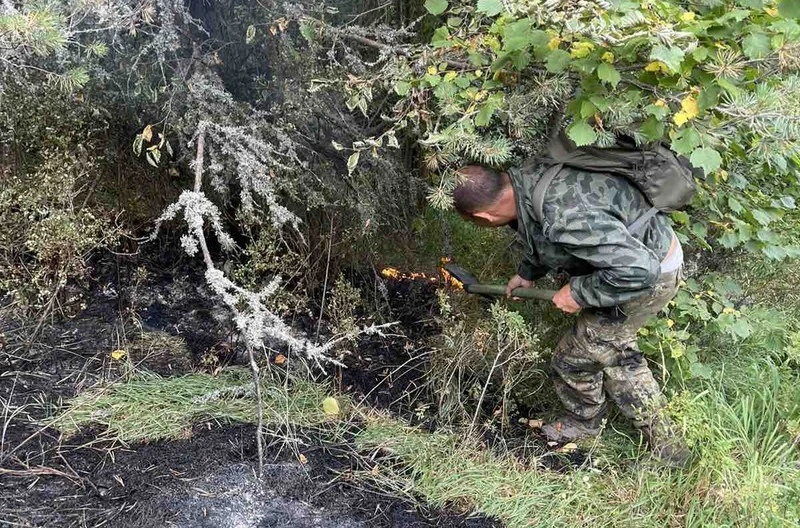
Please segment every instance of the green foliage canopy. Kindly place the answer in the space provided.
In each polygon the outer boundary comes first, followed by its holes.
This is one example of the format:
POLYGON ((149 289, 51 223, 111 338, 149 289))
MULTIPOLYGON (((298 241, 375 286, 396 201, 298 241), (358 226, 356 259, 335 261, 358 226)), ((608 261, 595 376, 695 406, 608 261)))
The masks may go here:
POLYGON ((452 169, 461 162, 476 161, 502 166, 539 151, 548 134, 563 126, 577 145, 609 146, 619 134, 628 134, 640 142, 664 140, 706 174, 692 216, 679 212, 674 218, 685 238, 694 238, 702 245, 717 244, 726 248, 743 247, 776 259, 800 254, 794 243, 800 231, 794 219, 799 189, 795 173, 800 157, 800 28, 791 3, 756 0, 699 0, 688 2, 661 0, 515 0, 445 1, 425 2, 430 19, 436 18, 428 43, 399 49, 391 83, 400 100, 395 107, 397 128, 412 125, 427 150, 427 166, 436 175, 432 203, 446 207, 453 184, 452 169))

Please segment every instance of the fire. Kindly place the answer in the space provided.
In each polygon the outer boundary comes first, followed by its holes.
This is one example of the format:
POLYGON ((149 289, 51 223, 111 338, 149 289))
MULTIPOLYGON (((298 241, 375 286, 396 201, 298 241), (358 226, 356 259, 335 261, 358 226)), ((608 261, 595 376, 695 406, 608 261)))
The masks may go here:
POLYGON ((433 282, 437 282, 437 278, 423 273, 405 273, 401 272, 395 268, 388 267, 381 270, 381 275, 387 278, 398 280, 406 279, 411 280, 427 280, 433 282))
POLYGON ((405 273, 395 268, 387 267, 381 270, 380 274, 386 278, 396 280, 422 280, 434 283, 442 283, 458 289, 463 289, 463 284, 459 281, 443 267, 450 259, 442 258, 442 267, 439 268, 440 277, 418 272, 405 273))
POLYGON ((448 284, 457 289, 463 289, 463 283, 457 279, 449 272, 444 268, 440 268, 440 272, 442 275, 444 282, 448 284))

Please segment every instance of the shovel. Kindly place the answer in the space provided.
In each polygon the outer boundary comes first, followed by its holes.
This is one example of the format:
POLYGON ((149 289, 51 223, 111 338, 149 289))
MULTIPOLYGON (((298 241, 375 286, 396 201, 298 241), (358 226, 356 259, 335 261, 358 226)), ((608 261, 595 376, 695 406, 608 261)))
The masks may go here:
MULTIPOLYGON (((464 269, 456 264, 448 263, 443 267, 453 278, 461 284, 466 292, 473 294, 478 294, 486 296, 501 297, 506 297, 506 285, 484 284, 478 283, 477 279, 464 269)), ((552 290, 533 288, 520 288, 513 289, 511 294, 513 297, 551 301, 557 292, 552 290)))

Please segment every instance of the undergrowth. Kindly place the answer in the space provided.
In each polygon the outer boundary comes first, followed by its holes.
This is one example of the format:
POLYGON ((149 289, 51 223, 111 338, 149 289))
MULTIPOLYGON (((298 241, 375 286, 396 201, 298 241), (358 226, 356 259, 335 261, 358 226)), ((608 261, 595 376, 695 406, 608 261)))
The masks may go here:
POLYGON ((673 413, 692 418, 681 422, 698 459, 694 466, 685 472, 669 471, 649 462, 645 455, 640 463, 626 463, 626 453, 634 444, 616 441, 614 431, 607 431, 589 461, 576 470, 563 474, 543 469, 536 458, 520 459, 512 454, 484 449, 477 440, 446 432, 426 433, 392 420, 381 419, 370 423, 358 437, 359 449, 375 451, 381 469, 365 476, 390 489, 412 491, 435 505, 458 504, 497 517, 510 527, 625 526, 647 527, 682 526, 795 526, 800 518, 800 473, 796 442, 787 429, 782 383, 798 383, 798 379, 784 378, 776 367, 764 362, 761 389, 749 394, 727 394, 709 383, 701 393, 689 399, 673 400, 673 413))
MULTIPOLYGON (((507 415, 504 411, 477 424, 475 410, 483 399, 493 404, 515 399, 502 380, 492 379, 495 363, 488 349, 508 345, 508 357, 519 355, 520 364, 535 368, 538 357, 525 358, 519 349, 544 346, 539 333, 516 328, 517 312, 529 317, 531 312, 508 310, 516 304, 496 305, 488 314, 479 302, 470 308, 467 297, 440 298, 451 310, 464 311, 469 320, 461 320, 462 332, 449 335, 451 341, 470 332, 468 340, 452 350, 464 350, 480 342, 480 326, 469 326, 482 313, 497 326, 510 325, 504 335, 484 336, 487 356, 469 371, 474 389, 447 396, 445 383, 434 388, 445 401, 456 402, 460 419, 442 420, 433 433, 366 407, 352 406, 345 396, 337 397, 346 409, 335 417, 326 415, 322 403, 329 395, 327 387, 299 378, 287 383, 265 382, 262 389, 266 420, 273 431, 282 426, 316 426, 321 435, 314 441, 327 442, 344 426, 357 432, 353 455, 363 458, 371 469, 358 474, 387 493, 494 516, 510 527, 536 526, 549 527, 789 527, 800 526, 800 372, 795 360, 798 296, 785 294, 776 309, 771 301, 781 292, 779 274, 762 274, 758 280, 742 281, 751 295, 738 302, 753 330, 746 339, 717 334, 713 325, 699 329, 698 341, 708 348, 703 356, 710 375, 703 377, 669 377, 665 389, 670 397, 669 412, 695 455, 692 465, 684 470, 668 470, 652 459, 630 429, 611 418, 600 438, 580 445, 587 458, 570 464, 565 454, 549 452, 532 436, 486 445, 485 426, 507 415), (552 470, 552 458, 564 458, 561 471, 552 470)), ((251 379, 245 370, 227 368, 217 377, 199 374, 164 378, 138 371, 127 382, 99 388, 77 396, 55 419, 55 426, 69 436, 92 422, 103 427, 105 436, 131 442, 184 437, 198 421, 251 422, 255 420, 251 379)), ((460 365, 457 357, 437 357, 446 375, 460 365)), ((557 405, 547 391, 533 392, 545 410, 557 405)))

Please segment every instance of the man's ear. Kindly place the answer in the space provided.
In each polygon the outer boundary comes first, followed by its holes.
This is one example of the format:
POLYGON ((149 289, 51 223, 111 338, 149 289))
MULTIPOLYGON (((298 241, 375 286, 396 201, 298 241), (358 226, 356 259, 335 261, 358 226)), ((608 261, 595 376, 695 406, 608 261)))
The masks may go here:
POLYGON ((471 217, 484 220, 490 222, 494 221, 496 218, 494 215, 488 212, 484 211, 480 211, 478 212, 472 213, 471 217))

